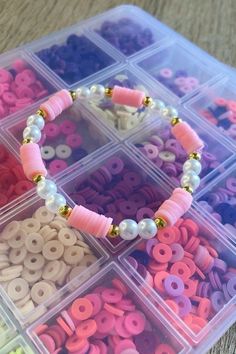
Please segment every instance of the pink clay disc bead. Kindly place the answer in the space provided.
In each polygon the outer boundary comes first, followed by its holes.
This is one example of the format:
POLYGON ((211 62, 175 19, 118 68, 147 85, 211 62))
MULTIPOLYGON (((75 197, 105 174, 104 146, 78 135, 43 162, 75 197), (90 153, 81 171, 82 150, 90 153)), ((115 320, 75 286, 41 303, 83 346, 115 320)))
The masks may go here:
POLYGON ((191 128, 189 124, 185 122, 180 122, 171 128, 171 132, 180 143, 186 151, 188 154, 192 152, 195 152, 201 150, 204 146, 204 144, 195 131, 191 128))
POLYGON ((21 146, 20 151, 20 155, 24 172, 27 178, 30 180, 36 175, 39 174, 45 177, 47 174, 47 170, 45 167, 41 156, 40 149, 39 145, 35 143, 28 143, 30 144, 25 144, 21 146))
POLYGON ((122 87, 116 86, 114 86, 112 96, 112 102, 116 104, 126 105, 134 107, 141 107, 143 104, 143 100, 145 96, 145 93, 141 91, 137 90, 130 89, 122 87))

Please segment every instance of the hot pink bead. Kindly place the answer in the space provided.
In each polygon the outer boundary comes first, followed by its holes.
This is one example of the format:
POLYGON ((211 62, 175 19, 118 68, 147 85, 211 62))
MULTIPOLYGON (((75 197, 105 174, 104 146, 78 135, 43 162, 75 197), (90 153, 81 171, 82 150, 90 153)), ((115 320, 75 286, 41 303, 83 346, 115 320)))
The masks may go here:
POLYGON ((185 122, 181 122, 172 127, 171 132, 180 143, 186 151, 188 154, 192 152, 195 152, 201 150, 204 146, 204 144, 195 131, 191 128, 189 124, 185 122))
POLYGON ((145 96, 145 93, 141 91, 137 90, 130 89, 122 87, 116 86, 114 86, 112 96, 112 102, 116 104, 126 105, 136 107, 138 108, 142 106, 143 104, 143 100, 145 96))
POLYGON ((70 215, 68 220, 68 224, 85 232, 94 235, 95 237, 102 238, 106 237, 112 223, 112 218, 108 218, 103 215, 100 215, 87 209, 82 206, 75 206, 72 211, 71 215, 70 215))
POLYGON ((18 73, 24 70, 25 68, 26 70, 26 62, 24 60, 20 59, 16 59, 12 64, 12 68, 18 73))
POLYGON ((38 174, 45 176, 47 175, 47 170, 44 165, 41 155, 39 146, 35 143, 28 143, 30 144, 25 144, 21 146, 20 151, 20 155, 24 172, 26 176, 31 181, 33 177, 38 174))
POLYGON ((4 69, 0 69, 0 83, 7 83, 11 81, 12 79, 12 77, 11 74, 9 73, 10 72, 4 69))
POLYGON ((166 78, 171 78, 173 75, 173 71, 169 68, 164 68, 162 69, 161 69, 159 73, 161 77, 166 78))

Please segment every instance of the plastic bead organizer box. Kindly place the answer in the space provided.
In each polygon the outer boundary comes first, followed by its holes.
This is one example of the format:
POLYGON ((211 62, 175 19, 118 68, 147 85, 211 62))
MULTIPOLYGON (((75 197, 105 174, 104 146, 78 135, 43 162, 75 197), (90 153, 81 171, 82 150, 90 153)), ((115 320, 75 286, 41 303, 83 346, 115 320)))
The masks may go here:
MULTIPOLYGON (((0 270, 0 353, 115 354, 146 354, 205 353, 236 320, 236 247, 236 163, 236 77, 233 71, 137 7, 124 5, 2 55, 0 59, 0 270), (100 83, 106 87, 121 86, 140 90, 151 96, 177 108, 181 117, 191 125, 206 145, 202 157, 201 186, 195 194, 192 208, 175 226, 163 229, 154 239, 127 242, 119 238, 99 240, 68 227, 64 219, 45 210, 42 200, 38 198, 33 184, 24 177, 19 158, 19 150, 26 118, 35 112, 46 97, 63 88, 71 89, 100 83)), ((71 207, 78 203, 114 219, 115 224, 126 218, 152 217, 157 208, 179 183, 186 154, 171 134, 169 126, 154 112, 115 104, 105 100, 97 103, 91 102, 76 103, 55 121, 46 124, 41 141, 43 158, 50 175, 71 207)))

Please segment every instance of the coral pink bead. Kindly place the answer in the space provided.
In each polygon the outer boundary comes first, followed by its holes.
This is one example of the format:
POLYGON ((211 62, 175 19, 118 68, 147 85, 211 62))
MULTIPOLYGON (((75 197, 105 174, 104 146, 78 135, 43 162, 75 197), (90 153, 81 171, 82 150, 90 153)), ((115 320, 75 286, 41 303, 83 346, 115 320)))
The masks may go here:
POLYGON ((136 107, 141 107, 143 104, 143 100, 145 96, 145 93, 141 91, 129 89, 127 88, 116 86, 114 86, 112 96, 112 102, 116 104, 126 105, 136 107))
POLYGON ((89 233, 95 236, 95 237, 102 238, 106 237, 112 223, 112 218, 108 218, 102 215, 100 215, 92 211, 91 211, 80 205, 81 206, 75 206, 73 209, 71 214, 68 219, 68 224, 73 227, 77 228, 84 232, 89 233))
POLYGON ((20 151, 20 155, 23 167, 24 172, 26 176, 31 181, 33 177, 38 174, 45 176, 47 175, 47 171, 45 167, 43 162, 38 144, 34 143, 28 143, 30 144, 25 144, 21 146, 20 151))
POLYGON ((189 124, 185 122, 181 122, 177 124, 171 129, 172 133, 175 137, 180 143, 186 151, 188 153, 195 152, 201 150, 204 146, 204 144, 195 131, 191 128, 189 124))

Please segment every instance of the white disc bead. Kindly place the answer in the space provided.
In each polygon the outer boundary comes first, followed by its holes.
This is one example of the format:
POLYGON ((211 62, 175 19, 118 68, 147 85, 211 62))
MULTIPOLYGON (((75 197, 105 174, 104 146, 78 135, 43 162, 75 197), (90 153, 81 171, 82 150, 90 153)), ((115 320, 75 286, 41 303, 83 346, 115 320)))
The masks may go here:
POLYGON ((23 137, 24 139, 31 138, 34 143, 38 143, 40 141, 41 137, 41 132, 39 128, 35 125, 31 125, 26 127, 23 132, 23 137))
POLYGON ((202 167, 200 161, 194 159, 190 159, 186 161, 183 165, 183 172, 186 173, 190 171, 194 171, 198 176, 200 174, 202 167))
POLYGON ((182 187, 189 186, 194 192, 197 189, 200 184, 200 179, 198 175, 193 171, 189 171, 189 172, 183 174, 183 176, 181 178, 181 185, 182 187))
POLYGON ((36 114, 32 115, 30 115, 27 120, 27 126, 29 126, 36 125, 41 131, 44 128, 45 124, 44 118, 40 115, 36 114))
POLYGON ((50 196, 46 198, 45 204, 48 210, 54 213, 57 213, 62 206, 66 205, 66 200, 63 195, 59 194, 60 193, 56 193, 54 194, 48 195, 50 196))
POLYGON ((150 239, 154 237, 157 233, 158 230, 156 225, 154 221, 155 220, 153 220, 149 218, 145 218, 147 219, 142 219, 138 224, 138 232, 141 238, 146 239, 150 239))
POLYGON ((51 195, 56 194, 57 190, 57 186, 56 185, 53 181, 46 179, 37 183, 37 189, 36 187, 37 193, 42 199, 46 199, 51 195))
POLYGON ((125 240, 131 240, 135 239, 138 235, 138 226, 136 222, 134 220, 130 219, 125 219, 119 224, 120 236, 121 238, 125 240))

